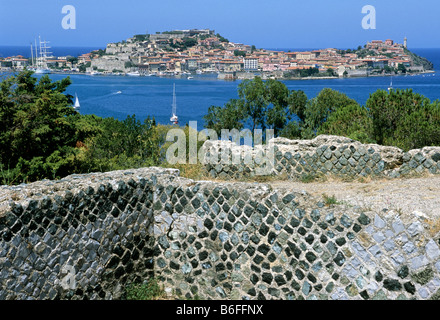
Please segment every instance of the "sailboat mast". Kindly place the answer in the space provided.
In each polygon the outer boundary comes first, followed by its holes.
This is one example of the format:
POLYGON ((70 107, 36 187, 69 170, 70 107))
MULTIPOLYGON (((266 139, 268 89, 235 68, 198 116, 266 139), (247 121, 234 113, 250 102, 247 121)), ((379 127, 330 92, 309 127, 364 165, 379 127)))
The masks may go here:
POLYGON ((35 38, 35 66, 38 67, 39 67, 38 51, 38 48, 37 41, 35 38))
POLYGON ((43 65, 43 60, 42 60, 43 58, 42 49, 41 36, 39 36, 40 52, 40 66, 42 69, 43 65))
POLYGON ((34 60, 33 51, 33 47, 32 42, 30 46, 31 46, 31 64, 33 68, 34 65, 34 60))
POLYGON ((173 86, 173 95, 172 112, 172 118, 171 116, 170 121, 174 124, 178 124, 178 118, 176 114, 177 105, 176 100, 175 87, 175 83, 173 86))
POLYGON ((173 115, 176 115, 176 110, 177 106, 176 101, 175 89, 175 85, 174 83, 173 90, 173 98, 172 111, 173 115))

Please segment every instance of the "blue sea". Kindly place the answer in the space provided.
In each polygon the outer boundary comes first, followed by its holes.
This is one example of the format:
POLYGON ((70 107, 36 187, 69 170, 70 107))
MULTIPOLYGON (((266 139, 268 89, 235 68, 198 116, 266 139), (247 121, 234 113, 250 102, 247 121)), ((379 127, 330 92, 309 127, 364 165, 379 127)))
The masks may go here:
MULTIPOLYGON (((230 81, 218 80, 216 74, 193 75, 195 79, 162 77, 93 76, 75 74, 70 76, 72 83, 67 92, 73 95, 77 94, 81 105, 81 114, 95 114, 102 117, 113 117, 123 120, 129 115, 135 114, 138 119, 142 120, 149 116, 155 118, 158 123, 170 124, 173 84, 176 84, 177 110, 180 124, 184 125, 190 121, 197 121, 199 129, 203 128, 203 116, 207 114, 208 109, 211 105, 222 106, 230 99, 238 97, 237 90, 240 81, 230 81)), ((369 77, 362 78, 308 80, 293 80, 283 81, 290 90, 303 90, 309 98, 313 98, 324 88, 330 88, 340 91, 364 105, 371 94, 379 89, 388 89, 391 77, 369 77)), ((426 58, 434 63, 436 73, 410 76, 394 76, 392 80, 394 88, 411 88, 416 92, 428 97, 431 101, 440 99, 440 49, 411 49, 417 54, 426 58)), ((77 55, 78 48, 66 49, 62 53, 77 55)), ((67 76, 60 74, 50 74, 51 79, 58 80, 67 76)), ((91 48, 84 48, 85 52, 89 52, 91 48)))

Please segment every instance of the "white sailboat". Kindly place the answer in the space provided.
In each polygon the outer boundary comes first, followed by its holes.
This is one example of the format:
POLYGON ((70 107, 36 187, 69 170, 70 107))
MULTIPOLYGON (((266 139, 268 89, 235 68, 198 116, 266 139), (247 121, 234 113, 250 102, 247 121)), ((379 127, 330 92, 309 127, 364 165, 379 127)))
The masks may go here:
POLYGON ((393 88, 392 76, 391 78, 391 82, 389 88, 388 86, 388 91, 391 91, 393 88))
POLYGON ((74 105, 74 109, 77 111, 79 111, 80 107, 80 105, 78 97, 76 93, 75 94, 76 99, 74 105))
POLYGON ((175 91, 175 83, 173 86, 173 95, 172 112, 172 118, 171 116, 170 121, 174 124, 178 124, 178 116, 175 114, 177 113, 176 111, 177 107, 175 91))

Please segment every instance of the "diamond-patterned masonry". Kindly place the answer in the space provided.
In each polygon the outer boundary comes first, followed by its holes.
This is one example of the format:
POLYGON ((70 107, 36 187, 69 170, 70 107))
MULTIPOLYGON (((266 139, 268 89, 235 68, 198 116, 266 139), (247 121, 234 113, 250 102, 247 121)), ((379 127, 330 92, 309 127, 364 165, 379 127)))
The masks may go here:
POLYGON ((305 193, 273 189, 264 184, 224 183, 191 180, 180 178, 177 170, 152 168, 138 170, 71 176, 59 181, 43 181, 27 185, 0 188, 3 200, 0 204, 0 299, 121 299, 128 283, 142 281, 151 276, 159 277, 169 293, 189 298, 216 299, 427 299, 440 297, 440 256, 439 237, 423 214, 404 215, 391 211, 374 212, 342 205, 329 206, 305 193))
POLYGON ((336 175, 348 177, 363 177, 370 176, 396 178, 413 174, 429 173, 434 174, 440 173, 440 147, 427 147, 406 152, 398 148, 371 144, 363 144, 345 137, 321 135, 311 140, 290 140, 283 138, 272 139, 269 144, 252 148, 245 146, 238 146, 230 141, 208 141, 204 143, 205 153, 205 170, 213 177, 224 179, 250 177, 263 174, 268 175, 283 175, 293 180, 324 175, 336 175))

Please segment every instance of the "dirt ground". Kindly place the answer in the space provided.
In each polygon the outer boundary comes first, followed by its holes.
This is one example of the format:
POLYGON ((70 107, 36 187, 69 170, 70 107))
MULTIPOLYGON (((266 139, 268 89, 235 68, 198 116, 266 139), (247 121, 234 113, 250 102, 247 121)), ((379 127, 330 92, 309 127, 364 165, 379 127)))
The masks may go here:
POLYGON ((367 182, 352 182, 332 181, 304 183, 300 182, 282 181, 273 181, 268 183, 275 188, 281 188, 299 192, 305 191, 313 196, 322 198, 324 193, 329 197, 333 196, 339 201, 354 206, 361 206, 375 211, 379 211, 385 209, 398 211, 400 213, 413 214, 415 211, 430 218, 435 218, 440 217, 440 176, 429 176, 431 177, 381 180, 375 180, 367 182))

